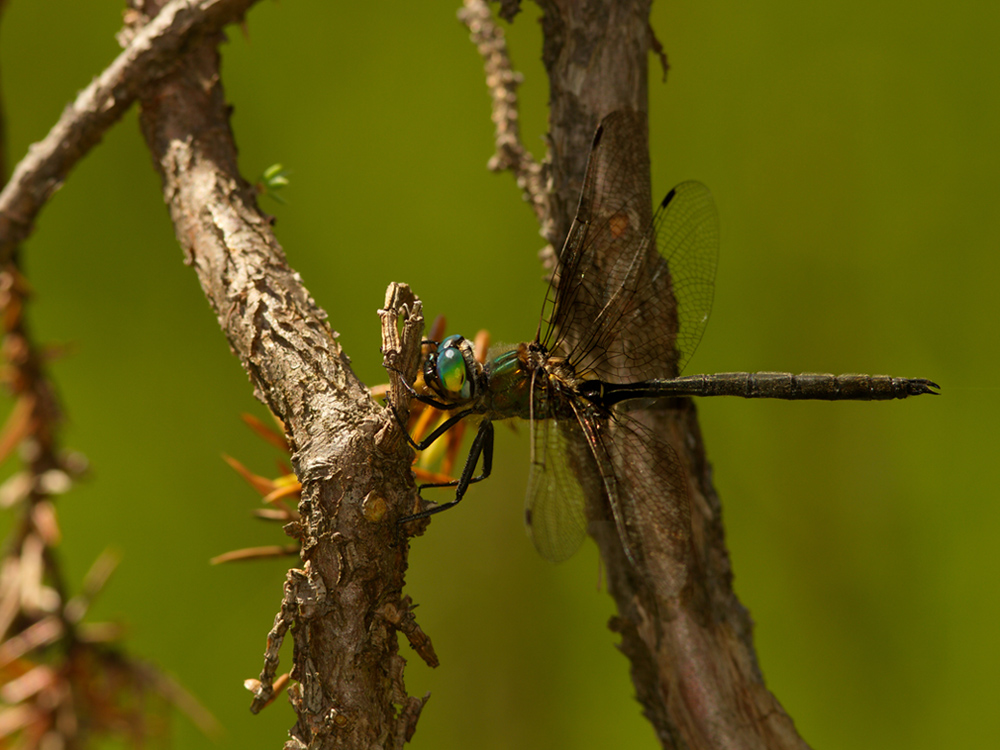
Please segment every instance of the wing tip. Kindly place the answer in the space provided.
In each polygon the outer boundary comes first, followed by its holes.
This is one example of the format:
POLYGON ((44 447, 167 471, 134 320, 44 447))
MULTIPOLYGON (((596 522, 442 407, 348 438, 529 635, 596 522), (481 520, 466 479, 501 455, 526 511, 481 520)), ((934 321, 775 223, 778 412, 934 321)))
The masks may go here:
POLYGON ((666 208, 669 203, 673 200, 676 195, 677 191, 677 187, 673 187, 667 194, 663 199, 660 204, 660 208, 666 208))
POLYGON ((596 129, 592 142, 591 149, 592 150, 596 149, 599 145, 604 133, 605 127, 605 122, 603 119, 596 129))

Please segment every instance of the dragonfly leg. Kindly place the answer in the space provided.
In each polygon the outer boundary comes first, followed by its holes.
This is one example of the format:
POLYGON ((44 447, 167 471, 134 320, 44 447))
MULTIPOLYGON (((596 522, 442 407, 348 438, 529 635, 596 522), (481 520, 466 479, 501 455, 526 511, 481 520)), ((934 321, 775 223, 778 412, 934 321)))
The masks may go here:
POLYGON ((440 410, 447 410, 455 407, 453 404, 447 404, 425 395, 418 393, 410 383, 406 379, 402 372, 396 369, 386 365, 386 370, 391 370, 401 376, 399 380, 414 399, 431 406, 440 410))
POLYGON ((394 412, 398 423, 402 429, 407 438, 408 443, 415 449, 419 451, 425 450, 429 447, 446 432, 463 419, 474 413, 474 409, 466 409, 452 416, 439 426, 421 441, 417 442, 410 436, 405 424, 394 412))
MULTIPOLYGON (((491 420, 483 420, 471 447, 460 478, 449 482, 420 485, 418 493, 426 488, 456 487, 455 498, 450 501, 400 519, 401 523, 428 517, 455 506, 462 500, 469 486, 490 476, 492 469, 494 438, 494 432, 491 420), (481 455, 483 460, 482 473, 478 476, 474 475, 481 455)), ((463 413, 452 418, 432 434, 442 432, 444 427, 467 415, 463 413)))

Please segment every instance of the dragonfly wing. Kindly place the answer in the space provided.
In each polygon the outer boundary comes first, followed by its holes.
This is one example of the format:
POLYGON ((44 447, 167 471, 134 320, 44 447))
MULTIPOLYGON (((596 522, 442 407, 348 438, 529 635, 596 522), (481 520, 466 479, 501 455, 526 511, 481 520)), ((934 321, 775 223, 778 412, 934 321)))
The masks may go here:
POLYGON ((594 138, 577 215, 562 251, 547 299, 548 329, 543 341, 549 350, 568 358, 582 374, 616 383, 675 375, 697 345, 710 312, 718 246, 718 218, 710 192, 698 182, 682 183, 669 194, 652 217, 645 115, 623 109, 604 118, 594 138))
MULTIPOLYGON (((645 114, 620 110, 605 118, 595 134, 576 216, 561 253, 546 299, 547 330, 541 342, 555 357, 565 357, 580 378, 622 383, 675 375, 698 343, 710 310, 718 247, 718 219, 710 192, 700 183, 683 183, 673 190, 652 215, 645 114)), ((591 494, 603 487, 623 546, 630 557, 681 591, 690 561, 690 512, 685 472, 671 446, 657 435, 657 410, 625 412, 623 404, 610 416, 581 399, 572 403, 577 419, 551 419, 533 424, 535 446, 528 500, 529 524, 538 550, 549 559, 561 559, 575 550, 585 532, 586 510, 583 492, 591 494)))
POLYGON ((526 521, 529 533, 538 552, 549 561, 559 562, 570 557, 579 549, 586 532, 585 499, 581 483, 597 475, 592 458, 588 455, 579 427, 572 420, 538 419, 533 422, 532 456, 526 503, 526 521))
MULTIPOLYGON (((715 276, 720 242, 719 221, 714 199, 708 188, 700 182, 686 181, 673 188, 659 205, 653 220, 653 232, 659 252, 666 259, 671 281, 671 294, 680 313, 675 344, 679 357, 677 372, 681 371, 699 344, 712 308, 715 276)), ((666 269, 660 265, 653 273, 652 284, 657 285, 656 274, 666 269)))
POLYGON ((581 369, 594 368, 597 375, 605 379, 609 375, 600 367, 606 359, 609 340, 618 320, 617 293, 635 273, 634 265, 651 223, 649 164, 644 115, 628 110, 620 110, 604 118, 596 132, 589 157, 579 204, 572 227, 560 254, 547 299, 549 328, 543 344, 576 362, 587 361, 581 369))
POLYGON ((655 419, 654 412, 616 412, 610 420, 596 419, 588 416, 578 404, 579 422, 600 474, 622 545, 627 555, 640 567, 667 587, 671 595, 679 593, 685 584, 691 557, 690 506, 685 472, 672 446, 639 420, 655 419))

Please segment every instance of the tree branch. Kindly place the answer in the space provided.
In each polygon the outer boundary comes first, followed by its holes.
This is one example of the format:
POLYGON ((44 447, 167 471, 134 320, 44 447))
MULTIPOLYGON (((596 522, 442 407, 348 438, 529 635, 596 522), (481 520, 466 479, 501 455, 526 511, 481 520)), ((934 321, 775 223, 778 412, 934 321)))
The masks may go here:
POLYGON ((496 154, 489 161, 488 168, 492 171, 511 170, 526 200, 531 203, 538 220, 543 223, 549 215, 544 169, 524 147, 520 137, 519 120, 517 105, 517 89, 524 77, 514 70, 510 60, 503 31, 494 21, 485 0, 465 0, 463 8, 458 11, 459 19, 469 28, 470 37, 484 61, 485 75, 492 102, 492 117, 495 127, 496 154))
MULTIPOLYGON (((649 571, 635 570, 624 554, 613 523, 591 525, 608 572, 610 590, 620 611, 611 626, 622 635, 621 649, 631 661, 633 679, 639 699, 664 748, 805 748, 791 720, 764 685, 752 644, 752 621, 732 590, 732 573, 724 539, 720 503, 713 486, 693 403, 685 399, 679 409, 664 410, 656 429, 669 440, 688 473, 691 498, 693 560, 686 584, 678 594, 676 582, 659 579, 649 571)), ((539 220, 552 247, 561 248, 575 214, 594 128, 604 116, 618 109, 647 110, 647 62, 652 36, 648 21, 649 3, 612 0, 602 3, 580 3, 573 0, 538 0, 543 9, 544 63, 550 76, 550 193, 547 211, 539 220)), ((670 549, 659 528, 645 528, 634 518, 628 525, 641 531, 644 550, 670 549)), ((608 519, 607 501, 599 489, 588 500, 591 519, 608 519)), ((671 362, 663 362, 664 373, 670 373, 671 362)), ((676 498, 664 496, 663 503, 679 502, 676 498)), ((516 121, 516 113, 507 113, 506 120, 516 121)))
MULTIPOLYGON (((302 484, 301 521, 285 529, 302 543, 303 569, 289 572, 283 605, 269 640, 268 661, 256 690, 255 709, 268 700, 278 649, 270 646, 290 629, 295 641, 290 699, 299 717, 286 748, 368 748, 392 738, 401 744, 412 732, 422 701, 406 697, 393 620, 384 613, 408 611, 401 597, 408 544, 396 522, 413 504, 412 456, 395 421, 375 405, 366 388, 356 379, 325 317, 286 260, 265 216, 256 207, 253 188, 240 177, 219 73, 218 36, 204 36, 187 50, 173 71, 142 93, 141 127, 163 180, 164 195, 186 260, 194 270, 229 342, 250 377, 256 395, 282 420, 293 452, 292 463, 302 484)), ((142 7, 150 16, 156 5, 148 2, 142 7)), ((420 315, 415 299, 408 309, 420 315)))
POLYGON ((37 214, 55 191, 59 189, 71 169, 101 138, 106 130, 121 118, 146 86, 171 68, 182 49, 198 36, 217 33, 224 25, 237 21, 256 0, 172 0, 150 23, 127 35, 131 37, 126 48, 105 71, 80 92, 43 140, 33 145, 15 169, 0 195, 0 264, 5 264, 16 247, 30 235, 37 214))

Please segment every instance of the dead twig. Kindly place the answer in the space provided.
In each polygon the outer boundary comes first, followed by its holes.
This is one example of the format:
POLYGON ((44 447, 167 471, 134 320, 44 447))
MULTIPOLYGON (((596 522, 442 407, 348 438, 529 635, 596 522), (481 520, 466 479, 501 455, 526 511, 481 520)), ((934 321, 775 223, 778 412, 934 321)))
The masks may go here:
POLYGON ((524 77, 514 70, 509 55, 503 30, 496 23, 485 0, 465 0, 463 8, 458 11, 458 17, 469 29, 470 37, 484 61, 486 80, 492 102, 492 118, 495 128, 496 153, 489 161, 488 168, 492 171, 510 170, 514 175, 525 200, 530 203, 539 221, 544 222, 548 215, 548 194, 544 167, 524 147, 520 137, 517 89, 524 77))

